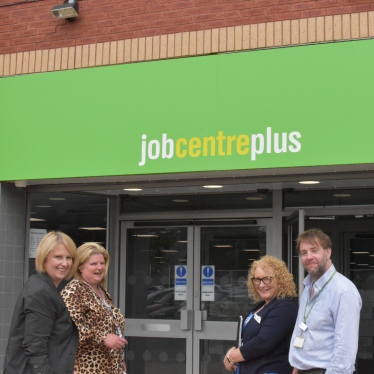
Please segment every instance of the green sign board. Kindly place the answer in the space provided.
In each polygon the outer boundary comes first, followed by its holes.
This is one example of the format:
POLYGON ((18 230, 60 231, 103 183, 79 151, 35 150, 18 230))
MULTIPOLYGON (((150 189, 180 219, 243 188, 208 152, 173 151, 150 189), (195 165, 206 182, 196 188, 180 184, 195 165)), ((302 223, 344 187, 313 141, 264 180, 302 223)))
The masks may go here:
POLYGON ((374 73, 374 40, 357 41, 285 48, 149 62, 21 76, 0 79, 0 180, 18 180, 165 173, 368 163, 374 162, 372 147, 374 131, 373 121, 374 73))

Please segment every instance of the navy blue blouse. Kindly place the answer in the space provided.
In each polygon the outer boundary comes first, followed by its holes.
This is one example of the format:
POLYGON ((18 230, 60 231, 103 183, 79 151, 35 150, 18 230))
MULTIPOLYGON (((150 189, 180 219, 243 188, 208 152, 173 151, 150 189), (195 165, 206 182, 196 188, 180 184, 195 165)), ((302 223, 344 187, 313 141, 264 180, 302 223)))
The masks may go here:
MULTIPOLYGON (((291 374, 293 369, 290 365, 288 360, 288 356, 291 338, 297 317, 298 307, 290 298, 280 299, 275 298, 257 314, 262 318, 259 324, 253 317, 247 324, 244 329, 243 338, 243 346, 239 349, 245 361, 240 363, 240 374, 261 374, 266 373, 291 374)), ((262 301, 257 303, 251 312, 254 312, 262 307, 266 302, 262 301)))

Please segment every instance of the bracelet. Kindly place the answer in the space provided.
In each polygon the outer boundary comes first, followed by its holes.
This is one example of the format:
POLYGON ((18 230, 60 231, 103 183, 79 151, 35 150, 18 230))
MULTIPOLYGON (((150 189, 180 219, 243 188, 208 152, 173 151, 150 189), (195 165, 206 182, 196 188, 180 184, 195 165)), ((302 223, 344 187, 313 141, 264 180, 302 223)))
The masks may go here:
POLYGON ((230 354, 232 350, 231 350, 227 353, 227 357, 226 355, 227 361, 231 364, 235 364, 233 363, 235 362, 231 361, 230 356, 230 354))

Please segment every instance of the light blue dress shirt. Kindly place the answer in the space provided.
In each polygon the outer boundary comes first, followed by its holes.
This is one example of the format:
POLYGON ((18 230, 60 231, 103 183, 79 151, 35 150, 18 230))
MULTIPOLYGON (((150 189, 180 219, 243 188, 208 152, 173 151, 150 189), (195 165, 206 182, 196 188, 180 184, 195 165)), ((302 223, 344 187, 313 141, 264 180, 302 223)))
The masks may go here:
POLYGON ((305 315, 307 315, 314 301, 324 285, 330 279, 336 268, 332 265, 328 270, 314 285, 315 290, 313 297, 309 300, 313 281, 311 275, 307 276, 304 281, 305 288, 300 301, 298 316, 291 341, 289 359, 291 366, 303 370, 308 370, 314 368, 320 368, 327 369, 326 374, 352 374, 355 369, 355 363, 358 345, 358 340, 360 313, 362 302, 359 292, 351 281, 337 272, 325 288, 318 298, 306 321, 308 328, 302 335, 305 339, 304 348, 294 348, 295 336, 300 336, 302 331, 299 326, 303 319, 306 302, 307 303, 305 315))

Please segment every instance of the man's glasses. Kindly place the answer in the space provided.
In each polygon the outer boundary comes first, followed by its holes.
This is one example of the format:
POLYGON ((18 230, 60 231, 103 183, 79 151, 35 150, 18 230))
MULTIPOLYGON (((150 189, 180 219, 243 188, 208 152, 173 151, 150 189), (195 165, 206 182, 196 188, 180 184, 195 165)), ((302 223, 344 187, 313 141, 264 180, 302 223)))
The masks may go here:
POLYGON ((269 276, 271 277, 257 278, 252 278, 252 283, 255 285, 259 285, 261 284, 261 280, 265 285, 268 285, 272 283, 273 278, 276 278, 269 276))

